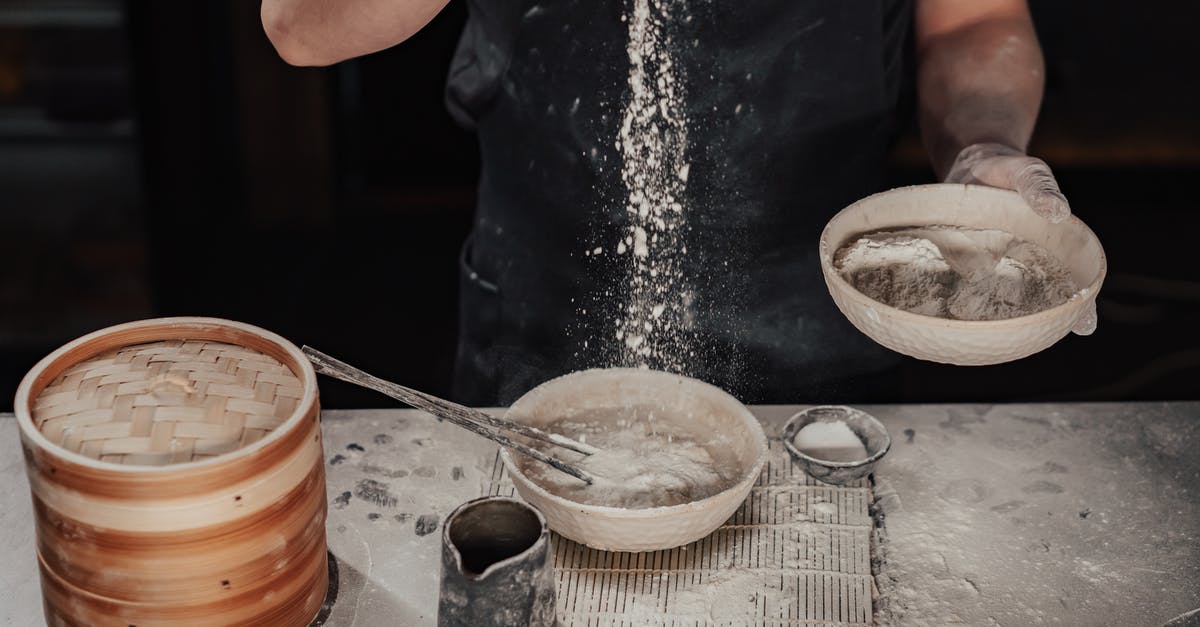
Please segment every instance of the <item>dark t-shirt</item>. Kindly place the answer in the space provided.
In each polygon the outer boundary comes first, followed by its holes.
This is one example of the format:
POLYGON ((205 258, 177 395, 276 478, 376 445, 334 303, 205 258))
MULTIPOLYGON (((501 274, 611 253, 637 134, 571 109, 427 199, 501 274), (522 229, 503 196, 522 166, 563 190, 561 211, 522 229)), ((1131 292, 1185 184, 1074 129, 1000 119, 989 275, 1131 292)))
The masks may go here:
MULTIPOLYGON (((694 288, 692 305, 700 350, 683 371, 729 390, 748 402, 821 401, 847 382, 895 363, 893 355, 862 336, 837 312, 821 278, 816 246, 822 227, 837 210, 877 190, 884 159, 910 101, 910 7, 907 1, 816 0, 683 3, 669 0, 671 18, 660 21, 675 43, 672 53, 685 95, 689 173, 684 194, 687 254, 682 259, 683 281, 694 288)), ((507 403, 544 379, 579 368, 612 365, 615 302, 621 298, 627 257, 583 254, 593 246, 617 241, 629 226, 616 139, 628 97, 628 24, 622 20, 626 4, 596 0, 556 0, 522 3, 481 0, 470 3, 470 17, 450 71, 446 101, 455 118, 478 131, 483 164, 475 228, 464 251, 460 345, 455 387, 458 398, 473 403, 507 403)))

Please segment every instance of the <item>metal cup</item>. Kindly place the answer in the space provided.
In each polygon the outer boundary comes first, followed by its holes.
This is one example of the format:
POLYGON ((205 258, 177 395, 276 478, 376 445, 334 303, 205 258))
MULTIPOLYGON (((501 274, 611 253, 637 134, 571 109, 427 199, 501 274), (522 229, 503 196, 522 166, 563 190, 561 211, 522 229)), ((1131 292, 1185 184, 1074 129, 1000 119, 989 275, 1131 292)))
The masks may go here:
POLYGON ((494 496, 469 501, 458 507, 446 520, 442 534, 442 565, 438 617, 439 627, 487 625, 521 627, 555 626, 555 588, 547 524, 540 511, 515 498, 494 496))

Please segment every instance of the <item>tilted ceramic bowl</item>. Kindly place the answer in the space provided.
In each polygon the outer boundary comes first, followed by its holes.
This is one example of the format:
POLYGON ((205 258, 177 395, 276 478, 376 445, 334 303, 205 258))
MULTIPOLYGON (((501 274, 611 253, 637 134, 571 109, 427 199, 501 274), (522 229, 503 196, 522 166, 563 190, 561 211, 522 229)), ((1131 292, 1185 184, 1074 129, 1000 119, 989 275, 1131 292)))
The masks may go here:
POLYGON ((1035 214, 1015 192, 976 185, 938 184, 893 189, 860 200, 838 213, 826 226, 820 239, 820 261, 825 281, 837 306, 856 328, 877 342, 893 350, 919 359, 959 365, 987 365, 1017 360, 1047 348, 1071 331, 1097 296, 1106 273, 1106 258, 1097 236, 1075 215, 1056 225, 1035 214), (840 247, 865 233, 880 229, 940 225, 1003 230, 1045 248, 1065 264, 1076 284, 1082 286, 1066 303, 1033 314, 1001 320, 981 321, 952 320, 908 312, 874 300, 855 289, 833 266, 833 257, 840 247))
POLYGON ((520 495, 543 513, 553 531, 596 549, 622 551, 651 551, 684 545, 707 536, 729 518, 745 500, 766 463, 767 441, 760 423, 743 404, 719 388, 694 379, 658 371, 620 368, 580 371, 545 382, 518 399, 506 413, 507 419, 540 427, 578 411, 653 404, 694 415, 699 432, 714 434, 739 468, 735 485, 706 498, 678 505, 633 509, 578 503, 551 493, 529 479, 507 448, 501 452, 503 462, 520 495))

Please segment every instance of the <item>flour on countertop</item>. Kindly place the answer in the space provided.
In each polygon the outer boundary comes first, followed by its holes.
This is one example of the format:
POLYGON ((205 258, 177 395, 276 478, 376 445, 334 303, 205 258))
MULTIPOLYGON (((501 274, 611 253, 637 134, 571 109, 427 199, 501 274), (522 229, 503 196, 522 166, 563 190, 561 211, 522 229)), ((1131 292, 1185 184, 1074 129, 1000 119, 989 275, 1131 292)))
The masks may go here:
POLYGON ((880 230, 865 234, 841 247, 834 257, 833 264, 843 278, 865 295, 884 304, 915 313, 943 318, 963 320, 998 320, 1033 314, 1067 302, 1078 289, 1065 265, 1045 248, 1000 230, 941 226, 930 226, 880 230))
POLYGON ((771 618, 787 617, 799 597, 804 594, 798 578, 782 576, 778 573, 753 570, 729 570, 708 571, 702 575, 701 584, 673 591, 675 615, 678 624, 708 624, 713 621, 723 624, 744 624, 753 617, 769 619, 757 624, 777 624, 771 618))

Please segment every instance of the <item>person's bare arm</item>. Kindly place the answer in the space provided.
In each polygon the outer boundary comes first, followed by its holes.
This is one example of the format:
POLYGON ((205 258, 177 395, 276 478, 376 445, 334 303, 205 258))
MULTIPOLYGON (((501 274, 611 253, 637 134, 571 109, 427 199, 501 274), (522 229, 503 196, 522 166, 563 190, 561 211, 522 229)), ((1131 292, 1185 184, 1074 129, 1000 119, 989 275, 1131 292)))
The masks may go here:
MULTIPOLYGON (((947 182, 978 183, 1017 191, 1035 212, 1052 222, 1060 222, 1070 216, 1070 208, 1046 162, 1025 154, 1041 103, 1044 84, 1044 62, 1026 0, 916 0, 915 9, 919 112, 923 140, 938 178, 947 182)), ((1090 334, 1097 327, 1094 303, 1077 322, 1074 331, 1082 335, 1090 334)))
POLYGON ((300 66, 324 66, 387 48, 403 41, 426 25, 447 4, 448 0, 262 0, 261 16, 265 32, 281 57, 290 64, 300 66))
POLYGON ((915 26, 918 61, 918 86, 922 134, 937 174, 943 178, 960 151, 973 143, 1000 143, 1024 152, 1033 129, 1042 98, 1044 64, 1025 0, 918 0, 915 5, 915 26))

